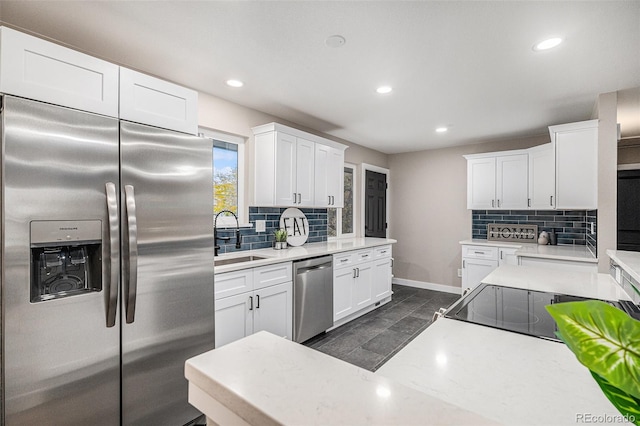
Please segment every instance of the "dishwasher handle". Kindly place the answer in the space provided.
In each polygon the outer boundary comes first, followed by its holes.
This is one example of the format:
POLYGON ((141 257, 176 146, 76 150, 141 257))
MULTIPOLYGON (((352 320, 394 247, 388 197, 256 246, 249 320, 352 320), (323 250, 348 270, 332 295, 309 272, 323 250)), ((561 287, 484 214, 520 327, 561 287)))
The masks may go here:
POLYGON ((295 275, 307 272, 311 270, 320 269, 320 267, 327 268, 332 266, 333 259, 332 256, 323 256, 314 258, 297 261, 293 263, 294 267, 294 275, 295 275))
POLYGON ((313 271, 326 269, 331 267, 333 265, 330 263, 326 263, 324 264, 310 267, 300 268, 297 269, 296 275, 301 275, 313 271))

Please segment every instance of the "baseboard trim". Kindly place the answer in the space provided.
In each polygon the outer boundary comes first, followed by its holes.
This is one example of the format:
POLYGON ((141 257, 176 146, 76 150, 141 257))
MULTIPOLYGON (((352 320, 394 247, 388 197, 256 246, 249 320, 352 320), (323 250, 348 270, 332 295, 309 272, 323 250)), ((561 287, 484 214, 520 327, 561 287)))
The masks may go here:
POLYGON ((394 277, 392 282, 394 284, 412 287, 443 292, 460 295, 462 293, 462 289, 459 287, 454 287, 440 284, 418 281, 406 279, 398 278, 394 277))

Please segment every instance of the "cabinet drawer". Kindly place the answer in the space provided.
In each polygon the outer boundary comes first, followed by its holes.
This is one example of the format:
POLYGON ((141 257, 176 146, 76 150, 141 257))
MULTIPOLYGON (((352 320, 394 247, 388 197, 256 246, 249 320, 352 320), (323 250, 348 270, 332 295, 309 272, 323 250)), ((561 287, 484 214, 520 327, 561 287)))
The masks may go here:
POLYGON ((273 285, 292 281, 292 265, 291 261, 286 263, 281 263, 257 268, 253 269, 253 275, 254 289, 256 290, 273 285))
POLYGON ((392 253, 392 250, 391 245, 387 245, 383 246, 374 248, 374 258, 378 259, 391 257, 392 253))
POLYGON ((333 269, 340 269, 344 267, 349 267, 356 263, 356 258, 354 252, 349 252, 343 253, 333 255, 333 269))
POLYGON ((466 245, 462 247, 462 258, 480 259, 493 260, 498 260, 498 247, 480 246, 476 246, 466 245))
POLYGON ((356 264, 367 262, 373 260, 373 250, 371 249, 367 249, 369 250, 364 250, 356 252, 355 255, 355 260, 356 264))
POLYGON ((239 271, 224 273, 215 275, 214 288, 215 299, 218 300, 218 299, 235 295, 245 292, 253 290, 253 280, 254 278, 253 269, 248 269, 239 271))

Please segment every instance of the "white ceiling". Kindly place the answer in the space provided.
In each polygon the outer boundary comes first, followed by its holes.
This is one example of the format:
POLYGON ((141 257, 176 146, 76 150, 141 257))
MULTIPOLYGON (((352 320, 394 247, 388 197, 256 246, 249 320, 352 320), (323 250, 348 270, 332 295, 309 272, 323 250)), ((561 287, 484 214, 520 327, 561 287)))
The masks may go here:
POLYGON ((7 24, 46 36, 95 55, 175 82, 389 154, 547 133, 547 125, 590 119, 598 93, 640 87, 640 1, 482 1, 83 1, 0 1, 0 19, 7 24), (550 36, 562 36, 566 42, 551 51, 533 52, 532 44, 550 36), (325 46, 325 38, 336 33, 346 37, 346 44, 338 49, 325 46), (231 77, 246 82, 242 89, 228 88, 224 82, 231 77), (383 83, 395 87, 390 95, 378 95, 374 89, 383 83), (433 129, 446 124, 451 131, 437 135, 433 129))

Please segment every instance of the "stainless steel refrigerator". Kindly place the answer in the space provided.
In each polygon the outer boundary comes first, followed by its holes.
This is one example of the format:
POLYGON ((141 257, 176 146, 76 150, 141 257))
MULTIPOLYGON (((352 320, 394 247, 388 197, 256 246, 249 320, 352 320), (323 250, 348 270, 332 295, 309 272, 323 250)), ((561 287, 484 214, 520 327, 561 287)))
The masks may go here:
POLYGON ((2 316, 2 422, 7 425, 184 425, 200 414, 187 403, 188 386, 183 373, 185 359, 214 347, 212 184, 212 149, 210 141, 192 136, 5 95, 2 99, 2 209, 1 280, 2 316))

